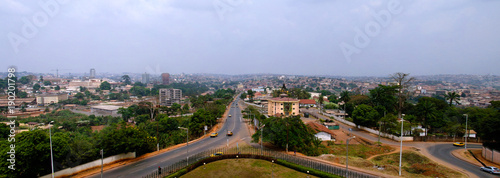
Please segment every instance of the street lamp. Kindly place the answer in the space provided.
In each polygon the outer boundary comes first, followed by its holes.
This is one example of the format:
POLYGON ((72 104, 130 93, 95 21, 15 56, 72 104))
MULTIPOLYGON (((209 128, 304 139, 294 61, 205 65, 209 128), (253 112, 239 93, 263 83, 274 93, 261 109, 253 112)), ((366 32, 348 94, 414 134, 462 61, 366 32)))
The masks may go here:
POLYGON ((400 144, 400 153, 399 168, 399 176, 401 176, 401 172, 402 158, 402 143, 403 137, 402 139, 403 135, 403 125, 404 119, 403 119, 405 115, 406 114, 402 114, 401 121, 401 129, 400 144))
POLYGON ((51 134, 51 127, 50 125, 54 123, 54 121, 50 121, 52 122, 49 122, 48 127, 49 125, 49 132, 50 148, 51 160, 51 164, 52 178, 54 178, 54 172, 53 157, 52 147, 51 134))
POLYGON ((354 136, 349 138, 348 138, 346 142, 346 178, 348 177, 348 149, 349 141, 352 139, 357 138, 354 136))
POLYGON ((468 114, 464 114, 466 117, 466 125, 465 132, 466 136, 465 139, 465 144, 464 147, 466 151, 467 149, 467 141, 469 134, 467 132, 467 127, 468 123, 467 125, 468 119, 468 114))
POLYGON ((261 133, 261 155, 263 155, 263 144, 262 146, 263 140, 263 129, 265 126, 265 124, 260 127, 261 133))
POLYGON ((188 145, 189 147, 188 142, 189 129, 187 128, 181 127, 177 127, 180 129, 186 130, 187 131, 186 142, 187 146, 186 144, 186 151, 187 149, 186 154, 187 167, 189 165, 188 160, 189 156, 188 151, 189 148, 188 145))
POLYGON ((273 166, 274 160, 272 160, 272 167, 271 165, 272 169, 272 177, 274 177, 274 174, 273 176, 274 172, 273 166))

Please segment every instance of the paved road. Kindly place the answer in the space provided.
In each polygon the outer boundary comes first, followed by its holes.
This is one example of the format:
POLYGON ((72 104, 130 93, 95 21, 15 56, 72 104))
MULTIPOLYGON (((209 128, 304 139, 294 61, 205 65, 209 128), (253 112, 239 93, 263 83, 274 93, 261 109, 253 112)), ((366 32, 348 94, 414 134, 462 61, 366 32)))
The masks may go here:
MULTIPOLYGON (((484 172, 480 171, 478 166, 471 164, 467 162, 454 157, 451 153, 453 150, 460 149, 460 147, 455 147, 450 143, 444 143, 422 142, 404 142, 402 146, 412 146, 421 149, 427 149, 427 152, 436 158, 455 166, 463 169, 481 178, 486 177, 500 177, 500 176, 494 175, 484 172)), ((357 129, 351 126, 338 122, 341 129, 346 131, 350 128, 352 128, 352 134, 374 142, 378 141, 378 137, 365 131, 357 129)), ((380 141, 385 144, 396 146, 399 146, 400 142, 384 138, 381 138, 380 141)), ((482 146, 478 144, 468 144, 468 148, 482 148, 482 146)), ((319 111, 314 108, 310 108, 306 111, 316 113, 319 111)), ((320 115, 324 119, 328 117, 320 115)))
MULTIPOLYGON (((461 168, 481 178, 494 177, 500 177, 500 176, 487 173, 480 170, 478 166, 469 163, 465 161, 459 159, 452 155, 451 152, 458 149, 465 149, 461 147, 456 147, 454 146, 450 143, 440 143, 442 144, 437 144, 433 146, 428 146, 427 151, 435 157, 449 163, 461 168)), ((482 146, 480 145, 469 145, 468 143, 468 148, 482 148, 482 146)))
MULTIPOLYGON (((229 114, 233 116, 227 118, 222 128, 218 132, 220 136, 213 138, 209 137, 188 145, 189 155, 193 155, 213 148, 219 148, 225 146, 228 142, 230 147, 235 146, 237 143, 250 142, 250 136, 247 128, 240 118, 242 117, 240 109, 236 105, 239 98, 230 106, 229 114), (234 136, 226 136, 226 129, 233 131, 234 136)), ((159 165, 163 167, 177 162, 186 159, 186 146, 184 146, 146 159, 145 159, 123 166, 109 170, 104 172, 103 177, 112 177, 116 178, 123 177, 141 177, 156 171, 159 165)), ((101 174, 96 174, 90 177, 99 178, 101 174)))

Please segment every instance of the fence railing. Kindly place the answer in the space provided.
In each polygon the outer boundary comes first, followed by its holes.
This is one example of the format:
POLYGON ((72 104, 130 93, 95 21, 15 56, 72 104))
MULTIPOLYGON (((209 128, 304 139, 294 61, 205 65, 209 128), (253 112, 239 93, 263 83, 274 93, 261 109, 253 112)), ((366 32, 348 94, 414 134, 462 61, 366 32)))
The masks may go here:
MULTIPOLYGON (((302 166, 309 168, 336 175, 344 177, 348 174, 348 177, 359 178, 374 178, 378 176, 375 176, 350 170, 348 171, 343 167, 334 166, 330 164, 319 162, 315 160, 303 157, 294 156, 280 152, 269 150, 262 150, 258 148, 250 147, 246 147, 242 148, 220 148, 209 150, 193 155, 187 160, 185 159, 176 163, 164 167, 160 167, 160 171, 155 171, 143 177, 144 178, 156 178, 165 177, 185 168, 194 169, 198 166, 204 164, 198 161, 208 158, 213 154, 219 152, 223 152, 223 156, 217 156, 221 159, 227 159, 229 155, 240 155, 246 157, 246 158, 254 156, 254 158, 261 159, 263 158, 261 156, 269 157, 282 160, 302 166)), ((211 160, 207 159, 207 163, 218 159, 216 158, 211 160)))

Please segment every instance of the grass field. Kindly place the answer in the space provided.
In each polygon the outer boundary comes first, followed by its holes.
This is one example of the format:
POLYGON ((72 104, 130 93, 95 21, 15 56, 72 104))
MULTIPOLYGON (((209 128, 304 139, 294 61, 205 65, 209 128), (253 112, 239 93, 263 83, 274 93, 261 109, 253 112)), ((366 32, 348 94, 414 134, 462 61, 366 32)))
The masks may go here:
MULTIPOLYGON (((384 153, 388 153, 394 150, 395 149, 389 146, 366 145, 358 144, 349 144, 349 156, 355 157, 359 157, 365 159, 374 155, 382 154, 384 153)), ((330 145, 326 145, 326 149, 328 150, 328 154, 331 154, 345 156, 346 154, 346 145, 344 144, 334 144, 330 145)))
MULTIPOLYGON (((276 177, 287 178, 306 177, 308 176, 306 173, 298 172, 292 169, 267 161, 255 159, 226 159, 206 164, 205 166, 201 166, 181 177, 184 178, 201 178, 199 177, 208 178, 231 177, 239 177, 243 178, 246 177, 276 177), (273 176, 271 175, 274 170, 273 176)), ((308 177, 315 177, 310 175, 308 177)))

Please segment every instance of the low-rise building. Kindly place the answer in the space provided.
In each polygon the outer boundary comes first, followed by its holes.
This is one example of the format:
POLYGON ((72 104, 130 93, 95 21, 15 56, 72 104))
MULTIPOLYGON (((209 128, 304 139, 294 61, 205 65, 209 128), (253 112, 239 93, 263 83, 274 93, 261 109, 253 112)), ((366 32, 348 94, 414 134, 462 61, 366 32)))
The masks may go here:
POLYGON ((313 99, 301 99, 299 102, 299 106, 302 107, 316 107, 316 101, 313 99))
POLYGON ((47 94, 43 94, 36 96, 36 101, 38 105, 47 105, 55 103, 57 103, 60 101, 67 100, 68 98, 68 94, 62 93, 53 94, 45 93, 47 94))

